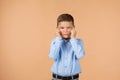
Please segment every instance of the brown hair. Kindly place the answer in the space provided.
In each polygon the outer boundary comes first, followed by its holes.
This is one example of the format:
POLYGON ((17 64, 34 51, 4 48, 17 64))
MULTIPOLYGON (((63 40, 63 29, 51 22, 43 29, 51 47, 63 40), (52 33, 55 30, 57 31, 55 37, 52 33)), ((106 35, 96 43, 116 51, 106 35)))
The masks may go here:
POLYGON ((58 16, 57 21, 57 27, 59 23, 59 22, 66 21, 72 22, 72 23, 74 27, 74 19, 72 15, 68 14, 62 14, 58 16))

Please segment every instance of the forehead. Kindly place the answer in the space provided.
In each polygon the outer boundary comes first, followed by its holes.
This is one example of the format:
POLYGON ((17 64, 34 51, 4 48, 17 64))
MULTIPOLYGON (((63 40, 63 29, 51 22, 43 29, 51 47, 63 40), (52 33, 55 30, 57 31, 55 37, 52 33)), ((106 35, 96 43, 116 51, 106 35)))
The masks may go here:
POLYGON ((73 23, 70 21, 63 21, 58 23, 60 24, 57 26, 62 27, 69 27, 67 26, 72 27, 73 27, 73 23))

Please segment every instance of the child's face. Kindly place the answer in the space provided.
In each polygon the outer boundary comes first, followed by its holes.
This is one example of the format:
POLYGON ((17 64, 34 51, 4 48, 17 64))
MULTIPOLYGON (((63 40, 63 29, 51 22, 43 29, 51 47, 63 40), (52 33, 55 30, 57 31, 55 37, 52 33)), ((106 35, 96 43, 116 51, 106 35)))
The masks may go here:
POLYGON ((64 38, 70 38, 71 36, 71 31, 73 27, 74 27, 72 22, 66 21, 62 21, 61 23, 60 21, 57 27, 60 32, 60 35, 64 38))

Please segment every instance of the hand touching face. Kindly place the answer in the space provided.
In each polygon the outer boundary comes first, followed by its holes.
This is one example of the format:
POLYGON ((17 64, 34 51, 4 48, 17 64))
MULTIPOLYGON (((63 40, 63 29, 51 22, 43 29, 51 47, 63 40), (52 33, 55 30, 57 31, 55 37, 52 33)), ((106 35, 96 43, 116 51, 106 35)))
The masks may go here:
POLYGON ((57 37, 62 37, 62 36, 60 31, 57 27, 56 32, 57 37))
POLYGON ((76 36, 76 31, 74 27, 73 27, 71 31, 71 38, 75 38, 76 36))
POLYGON ((68 38, 75 37, 76 36, 76 32, 74 27, 72 23, 72 22, 67 21, 63 21, 62 23, 61 21, 57 27, 57 33, 59 33, 58 37, 59 36, 64 38, 68 38))

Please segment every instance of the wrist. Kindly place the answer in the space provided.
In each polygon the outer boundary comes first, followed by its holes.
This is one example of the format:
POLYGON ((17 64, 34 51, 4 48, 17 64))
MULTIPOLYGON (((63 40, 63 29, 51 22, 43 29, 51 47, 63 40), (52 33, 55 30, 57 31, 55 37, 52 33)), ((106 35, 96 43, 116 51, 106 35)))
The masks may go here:
POLYGON ((76 36, 71 36, 71 38, 76 38, 76 36))

